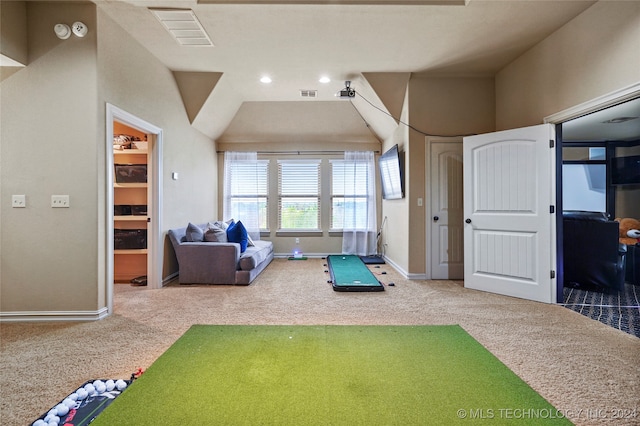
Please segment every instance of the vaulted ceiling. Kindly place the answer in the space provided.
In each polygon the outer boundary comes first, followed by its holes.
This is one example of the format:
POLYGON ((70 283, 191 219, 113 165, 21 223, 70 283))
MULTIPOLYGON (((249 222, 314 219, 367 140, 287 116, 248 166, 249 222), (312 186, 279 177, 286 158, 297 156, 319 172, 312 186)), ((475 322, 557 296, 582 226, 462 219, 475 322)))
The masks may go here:
POLYGON ((365 141, 382 137, 395 121, 381 112, 372 129, 367 126, 357 108, 358 96, 352 102, 339 100, 334 96, 349 80, 358 93, 394 117, 400 113, 407 82, 412 74, 454 75, 492 75, 592 5, 595 1, 453 0, 354 0, 340 1, 318 0, 95 0, 95 4, 172 71, 181 90, 188 115, 194 126, 214 139, 231 142, 255 138, 257 134, 266 139, 274 139, 289 134, 292 126, 312 140, 315 134, 331 139, 331 131, 327 132, 327 123, 333 123, 342 135, 365 141), (207 47, 180 45, 152 12, 154 8, 171 8, 191 10, 213 44, 207 47), (301 91, 318 91, 315 97, 301 97, 301 91), (266 75, 273 79, 270 84, 261 83, 260 78, 266 75), (319 83, 320 76, 330 77, 330 83, 319 83))

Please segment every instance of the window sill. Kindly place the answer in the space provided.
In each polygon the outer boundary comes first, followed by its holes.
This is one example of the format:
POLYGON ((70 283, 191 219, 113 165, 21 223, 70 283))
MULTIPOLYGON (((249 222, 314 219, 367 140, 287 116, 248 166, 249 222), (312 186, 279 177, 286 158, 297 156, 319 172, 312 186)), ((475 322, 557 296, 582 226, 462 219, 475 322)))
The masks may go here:
POLYGON ((277 237, 323 237, 323 230, 279 230, 275 232, 277 237))

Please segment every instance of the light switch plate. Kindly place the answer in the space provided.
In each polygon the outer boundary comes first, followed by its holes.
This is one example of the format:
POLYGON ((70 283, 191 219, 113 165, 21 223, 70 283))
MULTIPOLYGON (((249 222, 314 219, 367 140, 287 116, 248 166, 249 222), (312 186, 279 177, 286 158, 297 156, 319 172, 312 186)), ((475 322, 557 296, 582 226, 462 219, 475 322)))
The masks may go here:
POLYGON ((54 208, 70 208, 69 195, 52 195, 51 198, 51 207, 54 208))
POLYGON ((15 208, 25 208, 26 206, 26 196, 24 195, 12 195, 12 207, 15 208))

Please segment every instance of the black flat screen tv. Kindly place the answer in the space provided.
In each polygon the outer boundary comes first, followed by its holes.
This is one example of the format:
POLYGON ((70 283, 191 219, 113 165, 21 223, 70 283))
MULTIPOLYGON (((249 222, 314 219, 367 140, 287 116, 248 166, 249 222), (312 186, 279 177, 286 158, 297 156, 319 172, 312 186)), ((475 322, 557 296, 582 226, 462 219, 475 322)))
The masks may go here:
POLYGON ((382 193, 383 199, 389 200, 396 199, 400 199, 404 197, 403 166, 403 162, 398 149, 398 145, 397 144, 380 156, 378 163, 382 186, 382 193))
POLYGON ((611 159, 611 181, 612 185, 619 185, 640 184, 640 155, 635 156, 619 157, 615 157, 611 159))

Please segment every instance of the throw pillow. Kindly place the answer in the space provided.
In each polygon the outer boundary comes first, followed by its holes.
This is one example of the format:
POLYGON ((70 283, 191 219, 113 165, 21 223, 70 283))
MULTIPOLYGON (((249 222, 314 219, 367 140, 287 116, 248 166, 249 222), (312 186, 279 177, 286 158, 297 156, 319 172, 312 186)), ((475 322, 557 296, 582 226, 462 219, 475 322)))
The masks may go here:
POLYGON ((219 226, 219 222, 212 223, 208 223, 208 224, 204 234, 204 241, 211 242, 227 242, 226 225, 224 228, 219 226))
POLYGON ((227 230, 227 237, 228 241, 240 244, 241 253, 245 252, 248 244, 248 235, 246 230, 244 226, 241 221, 237 221, 239 222, 232 223, 227 230))
POLYGON ((198 226, 191 223, 189 223, 187 227, 186 234, 186 241, 191 242, 202 242, 204 239, 204 230, 198 226))

